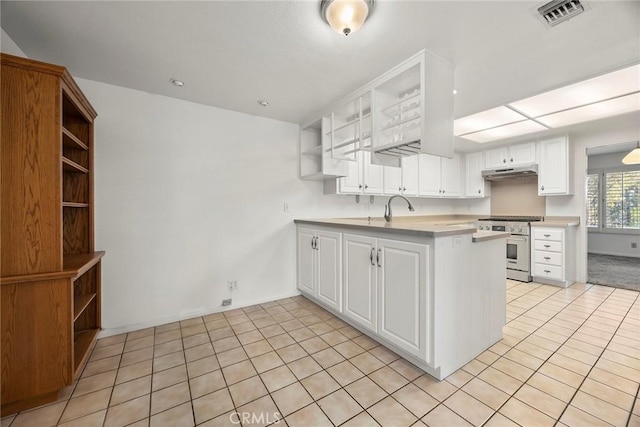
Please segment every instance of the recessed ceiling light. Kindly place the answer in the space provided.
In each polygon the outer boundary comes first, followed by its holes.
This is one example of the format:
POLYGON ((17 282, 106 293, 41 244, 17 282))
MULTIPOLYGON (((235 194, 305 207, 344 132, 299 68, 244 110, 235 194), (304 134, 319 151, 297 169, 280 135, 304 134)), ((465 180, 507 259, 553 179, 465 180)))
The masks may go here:
POLYGON ((175 78, 171 78, 169 81, 175 86, 179 87, 183 87, 184 86, 184 82, 180 80, 175 78))
POLYGON ((491 128, 507 124, 526 120, 526 117, 506 107, 502 106, 455 120, 454 125, 454 134, 458 136, 491 128))
POLYGON ((267 107, 269 105, 268 101, 264 100, 259 100, 258 99, 257 104, 263 107, 267 107))
POLYGON ((479 143, 483 143, 503 139, 540 131, 546 130, 547 128, 531 120, 526 120, 519 122, 505 125, 465 135, 462 137, 479 143))
POLYGON ((537 118, 536 120, 545 125, 554 128, 603 118, 635 111, 640 110, 640 93, 637 93, 625 96, 594 103, 584 106, 567 110, 537 118))
POLYGON ((531 117, 537 117, 569 109, 583 106, 608 99, 625 95, 640 91, 640 64, 639 64, 557 89, 546 92, 526 99, 508 104, 521 112, 531 117))

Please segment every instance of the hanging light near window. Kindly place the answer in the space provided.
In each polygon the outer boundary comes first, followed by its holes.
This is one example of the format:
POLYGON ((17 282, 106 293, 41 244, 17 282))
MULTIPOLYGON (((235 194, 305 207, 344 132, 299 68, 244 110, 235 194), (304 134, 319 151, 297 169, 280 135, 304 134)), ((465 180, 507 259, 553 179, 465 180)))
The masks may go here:
POLYGON ((636 164, 640 164, 640 141, 637 141, 637 146, 622 159, 623 164, 631 165, 636 164))
POLYGON ((323 19, 337 32, 346 36, 359 30, 371 13, 374 5, 374 0, 322 0, 321 5, 321 14, 323 19))

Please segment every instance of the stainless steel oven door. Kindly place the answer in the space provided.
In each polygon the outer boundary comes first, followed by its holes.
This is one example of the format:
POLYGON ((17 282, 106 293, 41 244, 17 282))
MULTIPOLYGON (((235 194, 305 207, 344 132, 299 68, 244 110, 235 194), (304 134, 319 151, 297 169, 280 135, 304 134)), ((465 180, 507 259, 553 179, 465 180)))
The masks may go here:
POLYGON ((506 250, 507 268, 509 269, 529 272, 530 262, 530 251, 529 236, 511 236, 506 239, 506 250))

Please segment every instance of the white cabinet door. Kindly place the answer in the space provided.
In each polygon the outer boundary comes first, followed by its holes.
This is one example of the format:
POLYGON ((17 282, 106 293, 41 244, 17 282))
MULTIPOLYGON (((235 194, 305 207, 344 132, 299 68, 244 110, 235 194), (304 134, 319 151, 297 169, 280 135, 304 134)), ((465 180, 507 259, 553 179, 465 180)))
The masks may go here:
POLYGON ((542 196, 553 195, 565 195, 572 194, 569 184, 570 175, 569 174, 568 149, 568 141, 566 137, 552 138, 554 139, 544 140, 539 142, 540 156, 538 183, 538 194, 542 196))
POLYGON ((371 163, 371 153, 367 151, 362 151, 362 165, 364 172, 364 177, 363 181, 365 194, 383 194, 383 186, 384 166, 371 163))
POLYGON ((384 166, 384 194, 401 194, 402 190, 402 176, 403 172, 400 167, 384 166))
POLYGON ((488 150, 484 152, 485 162, 485 169, 494 169, 503 167, 507 165, 507 159, 508 151, 506 147, 498 148, 499 149, 488 150))
POLYGON ((402 158, 402 182, 403 194, 409 196, 414 196, 418 195, 418 188, 419 172, 418 173, 419 164, 418 166, 419 156, 415 155, 402 158))
POLYGON ((301 291, 314 296, 315 290, 315 231, 310 229, 298 228, 297 233, 297 288, 301 291))
POLYGON ((434 196, 439 197, 441 194, 441 172, 440 157, 426 154, 421 154, 419 157, 419 196, 434 196))
POLYGON ((377 331, 376 315, 377 311, 376 276, 377 272, 376 251, 376 239, 363 236, 344 234, 343 239, 343 267, 344 271, 343 282, 343 314, 360 325, 372 331, 377 331))
POLYGON ((340 312, 342 299, 341 290, 341 233, 325 231, 316 231, 316 269, 317 297, 324 303, 340 312))
POLYGON ((459 155, 454 155, 454 157, 450 159, 445 157, 441 158, 441 195, 444 197, 460 197, 460 160, 459 155))
POLYGON ((427 266, 428 246, 419 244, 383 239, 378 239, 378 248, 380 255, 378 274, 378 333, 382 336, 408 352, 422 359, 426 359, 427 335, 427 317, 426 313, 427 301, 427 266))
POLYGON ((347 176, 338 179, 338 189, 341 194, 358 194, 362 193, 362 154, 360 151, 356 157, 357 161, 347 161, 347 176))
POLYGON ((507 163, 511 166, 523 165, 536 163, 536 146, 535 142, 533 142, 507 147, 509 148, 508 159, 507 163))
POLYGON ((484 191, 485 187, 481 172, 484 168, 484 159, 482 151, 475 153, 470 153, 465 156, 466 170, 465 176, 466 180, 465 193, 466 197, 484 197, 484 191))

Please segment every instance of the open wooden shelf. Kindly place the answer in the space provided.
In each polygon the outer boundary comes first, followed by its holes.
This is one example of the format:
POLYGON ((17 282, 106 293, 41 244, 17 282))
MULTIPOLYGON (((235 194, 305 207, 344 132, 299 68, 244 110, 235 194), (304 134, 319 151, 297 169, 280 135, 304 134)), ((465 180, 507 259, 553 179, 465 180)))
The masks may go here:
POLYGON ((65 157, 62 157, 63 167, 63 169, 70 172, 81 173, 88 173, 89 171, 88 169, 69 159, 65 157))
POLYGON ((99 331, 99 329, 88 329, 77 332, 74 333, 74 372, 76 372, 81 365, 84 360, 88 355, 88 351, 94 340, 94 339, 99 331))
POLYGON ((78 208, 86 208, 90 205, 88 203, 68 202, 63 202, 62 205, 63 207, 78 208))
POLYGON ((105 253, 104 251, 97 251, 97 252, 78 254, 65 254, 63 260, 63 271, 74 271, 76 277, 80 276, 90 269, 92 267, 98 263, 105 253))
POLYGON ((74 297, 74 323, 82 313, 87 307, 96 297, 96 292, 91 294, 82 295, 74 297))
POLYGON ((62 127, 63 145, 65 147, 73 149, 78 149, 88 151, 88 146, 67 129, 64 127, 62 127))

